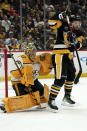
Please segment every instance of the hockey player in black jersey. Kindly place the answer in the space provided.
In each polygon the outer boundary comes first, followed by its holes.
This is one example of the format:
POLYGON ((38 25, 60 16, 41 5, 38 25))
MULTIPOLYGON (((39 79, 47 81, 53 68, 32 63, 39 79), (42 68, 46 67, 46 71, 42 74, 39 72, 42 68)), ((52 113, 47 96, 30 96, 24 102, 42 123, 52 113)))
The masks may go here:
MULTIPOLYGON (((71 95, 73 84, 75 77, 75 69, 73 61, 73 57, 72 52, 74 52, 75 49, 79 49, 81 46, 82 41, 83 37, 83 34, 79 32, 79 34, 77 33, 78 31, 75 32, 76 38, 73 42, 73 39, 71 34, 71 30, 66 18, 66 14, 62 13, 61 14, 57 15, 59 14, 54 15, 48 22, 51 28, 57 30, 57 35, 56 42, 54 46, 54 49, 52 53, 52 58, 53 66, 54 70, 55 78, 53 85, 51 86, 49 100, 48 104, 51 110, 56 111, 58 110, 58 108, 56 104, 55 105, 55 100, 59 93, 62 86, 64 85, 64 88, 65 92, 64 97, 62 103, 63 105, 66 101, 68 103, 66 104, 74 105, 75 103, 76 102, 71 99, 71 95)), ((74 26, 74 23, 73 24, 74 26)))

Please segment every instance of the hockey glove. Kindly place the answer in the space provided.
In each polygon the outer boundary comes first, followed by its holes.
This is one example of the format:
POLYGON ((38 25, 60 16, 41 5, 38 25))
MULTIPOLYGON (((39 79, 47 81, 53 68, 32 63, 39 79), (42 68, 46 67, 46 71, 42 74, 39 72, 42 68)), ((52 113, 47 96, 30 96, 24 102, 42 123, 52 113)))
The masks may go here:
POLYGON ((72 44, 67 48, 71 51, 69 52, 74 52, 76 47, 74 46, 76 45, 72 44))
POLYGON ((64 18, 66 18, 66 12, 61 12, 59 15, 59 19, 62 20, 64 18))
POLYGON ((80 49, 82 46, 82 45, 79 41, 75 44, 76 48, 76 49, 80 49))

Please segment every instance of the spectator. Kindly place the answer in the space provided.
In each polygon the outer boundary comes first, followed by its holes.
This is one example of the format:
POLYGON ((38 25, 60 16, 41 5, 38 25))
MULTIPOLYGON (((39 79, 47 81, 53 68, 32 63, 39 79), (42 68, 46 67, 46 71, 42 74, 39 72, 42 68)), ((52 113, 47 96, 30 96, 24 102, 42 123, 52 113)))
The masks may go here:
POLYGON ((49 37, 46 42, 46 49, 49 50, 53 50, 54 44, 54 38, 53 37, 49 37))
POLYGON ((12 4, 10 10, 7 11, 7 15, 9 16, 11 20, 17 15, 18 15, 18 13, 15 9, 14 11, 14 6, 13 8, 12 4))
POLYGON ((1 8, 0 11, 0 20, 3 20, 3 12, 1 8))
POLYGON ((13 45, 17 46, 18 44, 19 46, 19 43, 17 39, 15 38, 14 37, 14 33, 13 32, 9 32, 9 38, 6 39, 5 44, 8 50, 9 50, 9 45, 11 47, 12 46, 11 50, 12 48, 13 50, 13 45), (12 45, 11 46, 11 44, 12 44, 12 45))
POLYGON ((36 19, 35 24, 34 22, 35 26, 36 28, 39 24, 44 25, 44 21, 41 21, 41 20, 40 16, 37 16, 36 19))
MULTIPOLYGON (((45 11, 45 21, 44 18, 44 5, 43 1, 39 0, 23 0, 22 3, 22 16, 23 14, 22 23, 23 28, 22 32, 23 36, 23 41, 26 42, 26 38, 28 34, 31 34, 33 39, 33 41, 35 41, 35 43, 38 43, 40 40, 41 48, 44 49, 44 28, 46 33, 46 37, 47 41, 49 41, 49 37, 54 37, 52 38, 56 39, 56 30, 53 32, 51 28, 50 30, 47 22, 49 17, 49 20, 55 13, 56 12, 58 13, 62 11, 65 11, 67 6, 67 1, 65 0, 57 1, 59 0, 52 1, 54 0, 46 0, 45 3, 46 10, 45 11), (44 20, 46 24, 46 29, 44 27, 44 20), (35 39, 39 38, 39 40, 37 40, 35 39)), ((0 3, 0 20, 2 20, 2 26, 3 26, 2 30, 0 25, 0 32, 4 32, 0 34, 0 37, 6 39, 4 38, 9 38, 9 32, 14 32, 14 38, 18 39, 20 42, 21 37, 20 36, 20 27, 21 29, 20 22, 20 1, 16 0, 2 0, 0 3), (14 27, 10 26, 13 25, 14 27), (2 35, 5 34, 7 35, 2 35)), ((81 16, 82 23, 82 27, 85 33, 85 38, 87 35, 87 30, 85 26, 85 22, 87 19, 87 0, 70 0, 69 2, 70 4, 71 14, 73 14, 81 16)), ((86 43, 86 40, 83 41, 86 43)))
POLYGON ((25 21, 25 25, 30 29, 34 27, 34 22, 31 17, 30 14, 27 13, 25 21))
POLYGON ((13 4, 14 10, 17 10, 15 11, 19 12, 20 6, 19 8, 20 4, 20 0, 12 0, 14 1, 10 0, 12 1, 12 6, 13 4))
POLYGON ((25 17, 26 17, 27 12, 28 14, 28 9, 26 9, 26 7, 25 3, 22 3, 22 16, 25 17))
POLYGON ((34 42, 31 34, 27 35, 27 36, 25 40, 22 44, 22 49, 25 45, 29 46, 27 45, 34 45, 34 42))
POLYGON ((4 47, 5 45, 4 40, 0 38, 0 47, 4 47))
POLYGON ((32 29, 32 35, 35 40, 38 36, 39 39, 40 35, 38 27, 35 27, 33 31, 32 29))
POLYGON ((14 36, 12 37, 17 38, 18 36, 16 35, 18 35, 15 29, 15 26, 13 25, 11 25, 9 30, 6 34, 6 38, 10 37, 9 36, 9 32, 13 32, 14 36))
POLYGON ((10 10, 10 5, 8 1, 9 0, 4 0, 4 1, 1 5, 2 8, 5 14, 7 14, 7 11, 10 10))
POLYGON ((18 43, 17 42, 15 38, 11 38, 8 45, 6 43, 6 47, 8 51, 11 50, 12 51, 16 51, 20 49, 20 44, 18 43))
POLYGON ((40 38, 37 37, 34 44, 37 50, 43 50, 44 49, 42 45, 43 45, 41 42, 40 38))
POLYGON ((2 25, 2 21, 0 19, 0 39, 5 39, 6 33, 5 34, 5 29, 2 25))
POLYGON ((23 26, 22 29, 23 35, 22 33, 23 40, 25 40, 29 32, 26 26, 23 26))
POLYGON ((9 30, 11 23, 8 19, 7 15, 4 15, 4 20, 2 20, 2 26, 5 27, 6 32, 9 30))
POLYGON ((15 26, 15 30, 17 33, 18 35, 20 31, 20 17, 18 16, 14 16, 14 18, 12 20, 11 24, 15 26))
POLYGON ((54 7, 51 3, 50 1, 45 4, 46 11, 50 11, 50 12, 54 11, 54 7))

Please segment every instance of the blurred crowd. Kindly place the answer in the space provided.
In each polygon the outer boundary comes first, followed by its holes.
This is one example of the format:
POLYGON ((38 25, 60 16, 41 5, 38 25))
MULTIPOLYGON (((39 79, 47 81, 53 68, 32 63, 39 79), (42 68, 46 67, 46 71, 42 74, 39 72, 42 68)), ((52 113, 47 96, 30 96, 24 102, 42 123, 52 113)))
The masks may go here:
MULTIPOLYGON (((21 0, 22 2, 22 24, 20 20, 20 0, 0 0, 0 41, 0 46, 4 44, 5 44, 8 50, 23 50, 23 45, 27 45, 30 43, 35 45, 38 51, 39 50, 52 50, 55 42, 56 40, 56 30, 54 31, 51 29, 50 28, 48 24, 48 19, 50 19, 55 13, 55 12, 59 13, 65 11, 67 6, 67 0, 60 0, 62 1, 56 0, 21 0), (21 32, 21 25, 22 25, 22 32, 22 33, 21 32), (22 36, 21 38, 21 34, 22 34, 22 36)), ((71 14, 75 15, 80 16, 81 20, 81 27, 84 33, 85 37, 85 38, 83 41, 83 45, 82 49, 87 49, 87 0, 70 0, 70 4, 71 14)))

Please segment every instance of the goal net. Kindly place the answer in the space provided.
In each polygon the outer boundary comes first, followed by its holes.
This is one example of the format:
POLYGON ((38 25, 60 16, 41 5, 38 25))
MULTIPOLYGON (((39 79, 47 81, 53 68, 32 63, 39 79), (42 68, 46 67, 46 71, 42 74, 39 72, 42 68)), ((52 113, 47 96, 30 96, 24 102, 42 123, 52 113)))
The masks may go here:
POLYGON ((4 99, 6 97, 8 97, 8 76, 7 63, 7 51, 5 47, 0 47, 0 104, 3 98, 4 99))

